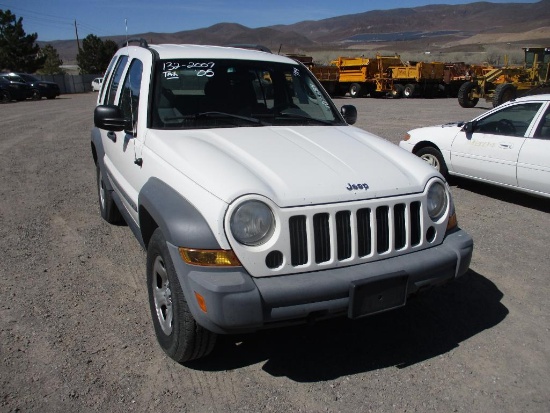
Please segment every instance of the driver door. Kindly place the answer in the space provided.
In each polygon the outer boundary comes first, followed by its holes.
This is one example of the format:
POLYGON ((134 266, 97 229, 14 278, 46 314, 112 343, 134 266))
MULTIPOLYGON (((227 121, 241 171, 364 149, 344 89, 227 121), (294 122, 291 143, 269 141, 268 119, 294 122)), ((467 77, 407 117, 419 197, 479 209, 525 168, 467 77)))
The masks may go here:
POLYGON ((463 130, 455 137, 451 149, 451 162, 454 172, 460 175, 499 183, 514 186, 518 184, 516 171, 519 153, 532 127, 533 120, 541 105, 540 103, 522 103, 515 105, 507 106, 499 110, 491 112, 485 117, 473 121, 473 129, 471 133, 467 133, 463 130))
POLYGON ((123 115, 133 126, 132 130, 118 132, 106 130, 101 130, 102 141, 105 153, 104 163, 110 183, 122 202, 123 206, 134 221, 138 222, 137 199, 138 189, 142 176, 139 158, 142 151, 145 128, 138 125, 145 116, 140 115, 140 100, 144 99, 140 96, 143 70, 144 66, 141 60, 137 58, 129 58, 122 56, 113 76, 108 92, 105 98, 106 103, 120 106, 123 115))

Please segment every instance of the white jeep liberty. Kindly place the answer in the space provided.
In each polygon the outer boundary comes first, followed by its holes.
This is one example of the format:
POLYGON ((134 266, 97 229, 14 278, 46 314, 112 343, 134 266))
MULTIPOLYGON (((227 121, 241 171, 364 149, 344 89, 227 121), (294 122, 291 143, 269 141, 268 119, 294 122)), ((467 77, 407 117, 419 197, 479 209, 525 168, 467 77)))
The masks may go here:
POLYGON ((458 227, 450 191, 442 176, 427 163, 393 144, 352 126, 358 114, 353 106, 342 106, 340 113, 308 68, 289 58, 255 50, 193 45, 148 45, 142 40, 139 46, 121 47, 110 63, 98 98, 90 144, 96 167, 101 216, 110 224, 124 219, 147 252, 146 274, 151 312, 158 341, 167 354, 180 363, 211 353, 217 334, 238 333, 344 315, 354 319, 405 305, 411 293, 461 277, 468 269, 473 249, 472 238, 458 227))

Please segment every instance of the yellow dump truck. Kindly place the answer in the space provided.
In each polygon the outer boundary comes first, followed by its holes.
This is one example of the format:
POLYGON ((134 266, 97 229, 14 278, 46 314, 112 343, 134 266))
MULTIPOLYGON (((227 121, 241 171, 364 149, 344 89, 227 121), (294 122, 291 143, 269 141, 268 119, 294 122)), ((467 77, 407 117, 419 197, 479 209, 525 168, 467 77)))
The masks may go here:
POLYGON ((392 91, 393 81, 388 75, 388 69, 392 66, 400 65, 401 61, 399 55, 391 56, 385 56, 377 55, 373 58, 357 57, 340 57, 332 62, 331 65, 337 67, 339 73, 338 86, 339 91, 344 93, 348 91, 351 97, 367 96, 367 94, 374 95, 385 94, 392 91))
POLYGON ((445 71, 445 63, 441 62, 410 62, 409 64, 400 66, 393 66, 389 68, 389 75, 393 82, 392 95, 395 97, 403 97, 410 98, 415 96, 430 97, 445 91, 444 79, 445 71))
POLYGON ((373 58, 359 57, 340 57, 331 62, 331 66, 319 66, 311 65, 310 68, 326 89, 333 95, 343 95, 347 93, 352 97, 392 95, 394 97, 432 96, 445 90, 444 78, 445 64, 440 62, 416 62, 404 64, 401 60, 399 55, 389 56, 377 55, 373 58))

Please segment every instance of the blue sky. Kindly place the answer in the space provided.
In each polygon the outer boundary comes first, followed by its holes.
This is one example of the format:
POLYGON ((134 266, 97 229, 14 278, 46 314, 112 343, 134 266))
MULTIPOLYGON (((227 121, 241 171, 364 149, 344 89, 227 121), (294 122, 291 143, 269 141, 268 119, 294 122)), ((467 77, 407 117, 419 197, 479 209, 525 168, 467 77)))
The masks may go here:
MULTIPOLYGON (((169 33, 207 27, 217 23, 226 22, 237 23, 253 28, 281 24, 290 24, 305 20, 319 20, 332 17, 368 11, 420 6, 430 4, 463 4, 475 2, 467 0, 404 0, 400 1, 368 0, 320 0, 308 1, 286 0, 263 1, 259 0, 236 0, 230 1, 208 0, 204 1, 150 0, 0 0, 0 10, 9 10, 18 17, 23 17, 23 27, 26 33, 38 33, 38 40, 45 41, 71 39, 75 39, 75 19, 78 30, 78 34, 81 39, 90 34, 100 36, 121 35, 125 34, 125 19, 128 23, 128 35, 150 32, 169 33)), ((494 0, 493 3, 534 3, 538 0, 494 0)))

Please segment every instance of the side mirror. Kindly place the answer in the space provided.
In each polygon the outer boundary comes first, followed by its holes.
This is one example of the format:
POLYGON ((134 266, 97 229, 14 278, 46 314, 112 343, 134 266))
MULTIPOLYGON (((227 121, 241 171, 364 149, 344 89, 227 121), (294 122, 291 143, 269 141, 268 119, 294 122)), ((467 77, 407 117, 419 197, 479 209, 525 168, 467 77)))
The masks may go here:
POLYGON ((112 105, 100 105, 95 108, 94 113, 94 123, 96 127, 107 130, 112 131, 119 131, 131 129, 131 122, 130 122, 124 118, 121 110, 118 106, 112 105))
POLYGON ((357 119, 357 110, 355 106, 351 105, 345 105, 341 107, 341 113, 344 119, 348 124, 352 125, 356 123, 357 119))
POLYGON ((468 135, 472 134, 474 132, 475 126, 475 122, 473 121, 469 121, 471 122, 466 122, 463 126, 462 130, 468 135))

